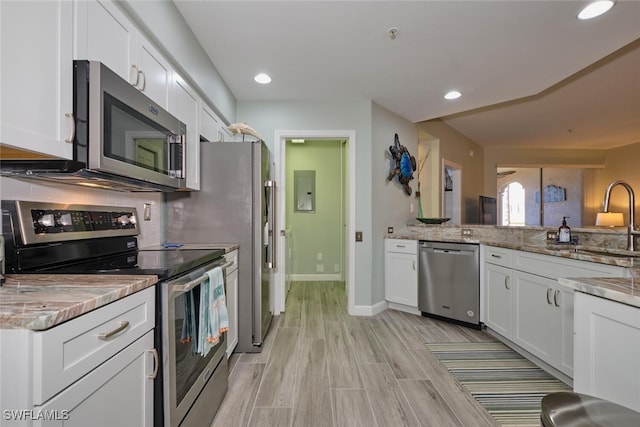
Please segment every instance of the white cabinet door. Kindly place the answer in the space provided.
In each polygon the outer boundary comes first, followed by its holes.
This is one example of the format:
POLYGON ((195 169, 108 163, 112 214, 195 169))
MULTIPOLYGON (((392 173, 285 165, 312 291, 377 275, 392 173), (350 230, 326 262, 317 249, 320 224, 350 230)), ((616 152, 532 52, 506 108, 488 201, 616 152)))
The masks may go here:
POLYGON ((556 358, 557 362, 556 367, 573 379, 574 373, 574 363, 573 359, 574 355, 574 291, 570 289, 557 288, 554 294, 554 304, 559 312, 558 315, 558 326, 560 333, 558 336, 558 340, 555 346, 557 351, 556 358))
POLYGON ((138 69, 135 60, 138 32, 136 28, 115 4, 109 0, 84 0, 74 2, 77 8, 76 37, 76 47, 75 58, 99 61, 135 86, 139 79, 138 69))
POLYGON ((512 294, 511 290, 512 282, 512 273, 511 269, 501 266, 488 263, 485 262, 485 305, 486 309, 485 322, 486 326, 492 329, 504 337, 511 339, 512 335, 512 294))
POLYGON ((575 292, 575 352, 574 391, 602 398, 628 407, 640 412, 640 371, 639 367, 640 353, 640 309, 586 294, 575 292))
POLYGON ((238 343, 238 284, 238 271, 237 268, 231 272, 227 272, 226 278, 227 282, 227 293, 226 298, 229 320, 229 328, 227 334, 227 358, 230 357, 238 343))
POLYGON ((174 73, 169 109, 169 111, 181 121, 186 124, 187 137, 186 162, 186 171, 187 169, 186 184, 187 188, 194 190, 200 190, 200 142, 198 128, 198 119, 201 107, 201 102, 199 97, 189 84, 176 73, 174 73))
POLYGON ((61 158, 71 159, 73 155, 71 142, 74 128, 72 113, 73 75, 72 53, 73 49, 73 4, 67 0, 54 1, 0 1, 0 50, 2 54, 0 69, 0 85, 2 92, 0 99, 0 140, 4 144, 61 158))
POLYGON ((400 304, 417 309, 418 303, 418 270, 417 240, 385 239, 385 297, 387 301, 400 304))
POLYGON ((77 19, 76 26, 76 47, 75 58, 100 61, 164 108, 168 108, 169 96, 172 80, 173 69, 170 64, 133 24, 119 8, 111 0, 83 0, 75 2, 77 19))
POLYGON ((170 64, 150 42, 139 33, 137 48, 136 63, 138 68, 139 78, 136 87, 146 95, 164 108, 168 110, 169 100, 169 96, 173 75, 173 69, 170 64))
POLYGON ((34 423, 35 426, 57 426, 80 427, 91 426, 95 427, 130 426, 153 427, 153 384, 154 360, 153 355, 154 343, 153 330, 149 332, 109 360, 41 406, 35 407, 33 411, 58 411, 59 420, 44 420, 34 423), (61 414, 61 410, 68 411, 66 415, 61 414))
POLYGON ((200 117, 200 135, 210 142, 219 142, 230 141, 233 139, 231 134, 226 127, 224 123, 210 107, 203 102, 200 117))
POLYGON ((556 281, 524 272, 514 271, 513 300, 514 319, 512 340, 519 345, 534 355, 548 362, 553 360, 554 353, 555 335, 560 333, 557 329, 557 315, 553 301, 556 281))

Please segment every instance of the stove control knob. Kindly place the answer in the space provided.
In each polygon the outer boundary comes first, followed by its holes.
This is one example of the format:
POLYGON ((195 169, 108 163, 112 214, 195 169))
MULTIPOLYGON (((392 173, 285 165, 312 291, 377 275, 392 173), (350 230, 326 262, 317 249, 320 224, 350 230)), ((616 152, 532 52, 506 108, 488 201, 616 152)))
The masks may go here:
POLYGON ((71 214, 69 213, 64 213, 66 214, 62 214, 59 219, 59 224, 63 226, 68 226, 72 225, 72 221, 71 214))
POLYGON ((55 225, 54 215, 52 214, 44 214, 36 221, 42 226, 47 227, 51 227, 55 225))
POLYGON ((121 215, 115 220, 121 225, 127 225, 130 221, 130 219, 128 215, 124 214, 122 215, 121 215))

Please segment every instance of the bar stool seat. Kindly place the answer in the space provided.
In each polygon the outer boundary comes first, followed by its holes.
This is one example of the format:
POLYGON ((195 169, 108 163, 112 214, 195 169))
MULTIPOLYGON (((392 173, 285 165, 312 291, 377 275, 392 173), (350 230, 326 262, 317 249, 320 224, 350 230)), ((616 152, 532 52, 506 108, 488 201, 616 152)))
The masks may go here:
POLYGON ((596 397, 570 392, 557 392, 546 395, 541 402, 541 422, 543 427, 640 427, 640 413, 620 405, 596 397))

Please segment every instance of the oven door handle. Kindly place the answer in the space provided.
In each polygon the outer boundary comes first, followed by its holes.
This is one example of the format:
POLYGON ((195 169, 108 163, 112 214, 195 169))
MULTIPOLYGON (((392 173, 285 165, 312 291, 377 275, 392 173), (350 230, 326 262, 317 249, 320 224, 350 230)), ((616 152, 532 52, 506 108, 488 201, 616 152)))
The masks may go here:
MULTIPOLYGON (((178 285, 170 285, 171 291, 172 293, 183 292, 187 292, 191 290, 205 281, 210 277, 206 273, 191 281, 184 284, 178 285)), ((224 270, 229 267, 233 265, 233 262, 227 262, 219 266, 224 270)))

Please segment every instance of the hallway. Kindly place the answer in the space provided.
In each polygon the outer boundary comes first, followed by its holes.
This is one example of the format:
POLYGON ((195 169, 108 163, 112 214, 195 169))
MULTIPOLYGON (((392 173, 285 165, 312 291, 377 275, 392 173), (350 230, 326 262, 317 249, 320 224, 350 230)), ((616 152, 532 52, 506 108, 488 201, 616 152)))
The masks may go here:
POLYGON ((229 389, 212 426, 440 426, 494 426, 499 425, 448 372, 425 347, 425 343, 494 341, 492 337, 482 332, 389 309, 373 317, 352 317, 347 314, 344 282, 294 282, 286 303, 286 312, 274 319, 261 354, 233 354, 230 363, 229 389))

